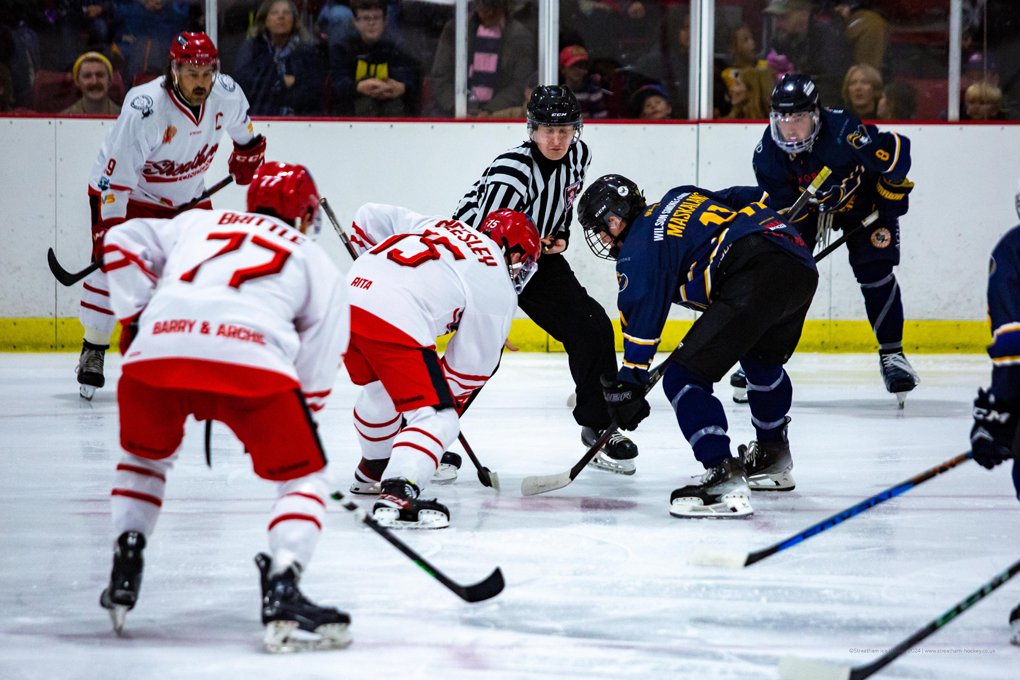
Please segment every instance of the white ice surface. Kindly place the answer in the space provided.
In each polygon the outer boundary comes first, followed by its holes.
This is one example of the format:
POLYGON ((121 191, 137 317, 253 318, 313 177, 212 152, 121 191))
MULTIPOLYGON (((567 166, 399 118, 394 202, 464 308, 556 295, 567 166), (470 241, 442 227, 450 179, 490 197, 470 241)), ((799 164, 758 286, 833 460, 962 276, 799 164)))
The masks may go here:
MULTIPOLYGON (((91 404, 78 399, 71 354, 2 354, 0 369, 0 679, 353 678, 732 678, 778 678, 777 660, 787 653, 843 665, 865 664, 930 621, 1020 557, 1020 512, 1005 465, 989 473, 971 462, 744 571, 694 566, 687 559, 706 549, 754 551, 966 450, 973 394, 989 380, 989 361, 983 356, 912 356, 924 381, 900 413, 882 387, 875 355, 797 355, 788 366, 796 388, 791 431, 797 489, 787 494, 754 494, 755 517, 745 521, 681 520, 668 516, 669 492, 700 471, 659 389, 652 394, 653 413, 633 436, 642 449, 632 478, 587 469, 567 488, 537 497, 520 497, 523 476, 567 471, 583 453, 578 430, 564 404, 572 388, 563 355, 510 354, 463 421, 463 433, 483 463, 501 475, 501 495, 480 486, 467 457, 456 485, 430 488, 453 512, 450 530, 399 535, 458 582, 475 582, 500 565, 508 585, 498 598, 474 605, 464 603, 335 504, 302 585, 309 598, 350 611, 355 644, 343 651, 276 657, 261 652, 257 572, 251 557, 263 549, 273 486, 254 477, 238 442, 221 424, 214 430, 212 470, 203 461, 201 428, 191 422, 178 465, 170 474, 161 521, 149 544, 139 606, 128 614, 125 638, 116 637, 96 600, 109 575, 112 537, 107 502, 118 450, 115 385, 120 359, 108 358, 108 383, 91 404)), ((1008 645, 1007 615, 1020 598, 1019 580, 1010 582, 884 670, 878 677, 976 679, 1020 678, 1020 648, 1008 645)), ((357 457, 350 414, 356 392, 343 375, 319 422, 338 487, 346 491, 357 457)), ((747 408, 730 402, 728 385, 720 385, 735 445, 752 437, 747 408)))

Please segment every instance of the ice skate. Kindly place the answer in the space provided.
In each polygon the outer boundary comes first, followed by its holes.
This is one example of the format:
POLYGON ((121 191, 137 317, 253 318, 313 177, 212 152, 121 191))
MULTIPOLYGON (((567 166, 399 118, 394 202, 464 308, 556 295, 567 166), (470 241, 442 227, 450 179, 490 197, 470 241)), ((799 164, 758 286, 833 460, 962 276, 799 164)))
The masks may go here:
POLYGON ((133 609, 138 597, 142 578, 143 564, 142 553, 146 543, 144 535, 138 532, 131 531, 122 533, 118 538, 114 553, 110 582, 100 595, 100 605, 109 611, 114 630, 118 635, 122 634, 127 612, 133 609))
POLYGON ((904 408, 905 399, 908 392, 912 391, 920 382, 919 376, 901 351, 880 353, 880 368, 887 391, 895 395, 900 409, 904 408))
POLYGON ((380 496, 373 507, 372 518, 382 526, 391 528, 436 529, 449 527, 450 514, 448 508, 434 499, 419 499, 420 491, 415 484, 403 478, 394 478, 382 480, 380 496))
POLYGON ((671 495, 670 514, 675 517, 688 518, 741 518, 750 516, 754 513, 750 503, 750 492, 742 463, 739 458, 728 458, 719 465, 706 471, 702 476, 694 479, 695 483, 674 490, 671 495))
POLYGON ((439 465, 431 480, 435 484, 449 484, 455 482, 458 476, 458 471, 462 463, 462 459, 460 455, 450 451, 445 451, 439 465))
POLYGON ((76 371, 80 396, 88 400, 92 399, 97 388, 103 387, 105 383, 104 370, 105 352, 110 346, 96 345, 83 340, 83 345, 76 371))
MULTIPOLYGON (((629 438, 618 432, 614 432, 609 438, 605 445, 587 465, 597 469, 625 475, 633 475, 637 471, 633 460, 638 454, 638 448, 629 438)), ((581 440, 585 446, 590 448, 601 437, 601 432, 597 431, 592 428, 582 427, 581 440)))
POLYGON ((353 641, 349 631, 350 615, 332 607, 321 607, 307 600, 297 586, 300 575, 301 566, 295 563, 279 574, 270 576, 272 561, 271 556, 260 552, 255 559, 261 575, 262 601, 261 617, 265 628, 263 643, 267 652, 278 653, 336 649, 348 646, 353 641))
POLYGON ((733 402, 740 404, 748 403, 747 392, 747 381, 746 376, 740 367, 730 375, 730 384, 733 389, 733 402))
POLYGON ((744 466, 749 488, 753 491, 790 491, 796 487, 791 472, 793 465, 787 433, 790 418, 786 417, 782 430, 781 440, 773 442, 764 442, 752 441, 747 445, 739 445, 738 452, 744 466))
POLYGON ((1014 645, 1020 646, 1020 604, 1018 604, 1016 608, 1013 609, 1010 615, 1010 623, 1011 635, 1010 642, 1014 645))

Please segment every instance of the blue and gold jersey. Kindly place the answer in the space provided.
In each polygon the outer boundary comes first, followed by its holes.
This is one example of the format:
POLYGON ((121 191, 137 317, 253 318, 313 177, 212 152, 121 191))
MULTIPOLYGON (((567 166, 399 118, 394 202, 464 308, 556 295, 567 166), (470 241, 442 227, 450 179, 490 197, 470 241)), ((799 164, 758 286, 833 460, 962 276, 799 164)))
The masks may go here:
POLYGON ((1010 401, 1020 401, 1020 225, 1012 229, 998 242, 991 255, 987 296, 992 342, 987 348, 993 364, 991 393, 999 400, 1010 401))
POLYGON ((648 369, 657 347, 671 304, 675 303, 694 310, 704 310, 710 306, 717 271, 731 245, 738 239, 754 234, 766 237, 788 252, 799 265, 815 270, 814 261, 798 231, 760 201, 751 202, 762 193, 757 187, 735 187, 717 192, 708 191, 694 186, 681 186, 671 190, 658 202, 649 206, 629 227, 617 260, 618 301, 624 338, 624 369, 633 369, 637 379, 648 369))

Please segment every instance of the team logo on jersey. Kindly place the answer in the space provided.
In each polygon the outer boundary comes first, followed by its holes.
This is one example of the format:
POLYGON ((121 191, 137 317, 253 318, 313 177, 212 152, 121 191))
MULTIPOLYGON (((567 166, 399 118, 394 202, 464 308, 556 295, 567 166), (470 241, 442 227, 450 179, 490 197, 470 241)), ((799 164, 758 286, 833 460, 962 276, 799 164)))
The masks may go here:
POLYGON ((619 290, 620 292, 624 291, 628 286, 629 280, 626 274, 620 273, 616 274, 619 290))
POLYGON ((106 205, 115 203, 115 195, 112 193, 103 195, 102 204, 106 205))
POLYGON ((178 130, 174 125, 169 125, 166 129, 164 133, 162 143, 165 144, 170 144, 176 135, 178 130))
POLYGON ((862 123, 854 132, 850 133, 847 137, 848 142, 856 149, 861 149, 872 142, 865 127, 862 123))
POLYGON ((220 73, 218 79, 222 87, 228 92, 234 92, 237 86, 235 81, 228 75, 220 73))
POLYGON ((108 190, 110 186, 110 182, 107 177, 103 176, 104 177, 100 177, 97 183, 99 189, 102 191, 108 190))
POLYGON ((571 208, 581 186, 581 182, 576 182, 567 186, 564 191, 565 211, 569 211, 571 208))
POLYGON ((883 249, 892 244, 892 236, 890 230, 884 227, 881 227, 874 230, 871 235, 870 240, 872 246, 879 249, 883 249))
POLYGON ((152 114, 154 103, 152 98, 147 95, 139 95, 130 102, 130 106, 142 113, 143 118, 152 114))

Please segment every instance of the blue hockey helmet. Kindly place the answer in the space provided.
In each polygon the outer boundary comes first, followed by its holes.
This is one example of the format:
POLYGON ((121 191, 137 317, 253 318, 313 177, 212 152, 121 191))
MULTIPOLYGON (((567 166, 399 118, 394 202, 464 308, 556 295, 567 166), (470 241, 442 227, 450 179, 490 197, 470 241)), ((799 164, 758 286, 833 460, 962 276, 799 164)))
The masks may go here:
POLYGON ((789 73, 783 75, 772 92, 771 101, 770 124, 771 136, 779 148, 790 154, 800 153, 811 149, 820 129, 820 101, 816 86, 807 75, 796 73, 789 73))

